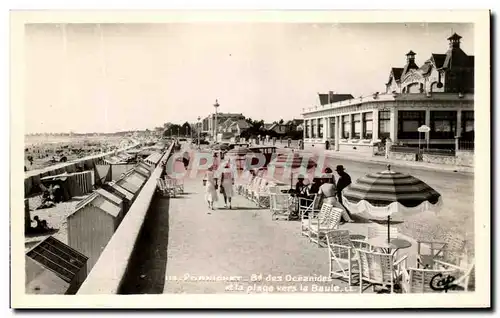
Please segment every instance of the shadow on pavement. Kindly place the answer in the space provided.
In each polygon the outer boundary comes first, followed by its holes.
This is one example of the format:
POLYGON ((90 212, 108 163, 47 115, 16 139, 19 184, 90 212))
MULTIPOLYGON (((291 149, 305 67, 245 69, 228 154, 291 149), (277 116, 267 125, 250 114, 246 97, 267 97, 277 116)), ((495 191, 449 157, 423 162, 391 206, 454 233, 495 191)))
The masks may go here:
POLYGON ((155 196, 152 201, 151 205, 145 220, 135 248, 133 258, 130 264, 120 290, 119 294, 162 294, 164 289, 167 258, 167 252, 169 229, 169 210, 170 200, 159 196, 155 196))

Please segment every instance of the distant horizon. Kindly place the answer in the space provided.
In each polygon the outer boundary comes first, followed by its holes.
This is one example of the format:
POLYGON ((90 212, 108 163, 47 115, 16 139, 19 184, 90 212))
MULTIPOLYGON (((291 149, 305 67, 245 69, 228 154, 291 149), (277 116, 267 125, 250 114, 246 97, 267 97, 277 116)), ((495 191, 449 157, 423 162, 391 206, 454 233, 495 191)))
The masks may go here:
POLYGON ((461 47, 467 55, 474 55, 474 25, 463 23, 193 23, 133 24, 117 23, 113 24, 27 24, 25 28, 26 75, 25 102, 25 133, 60 133, 73 131, 80 133, 110 133, 150 129, 161 126, 165 123, 196 123, 198 116, 204 118, 213 112, 216 98, 220 106, 217 111, 227 113, 242 113, 245 117, 269 122, 278 121, 286 114, 286 119, 301 118, 302 109, 319 104, 317 93, 351 94, 356 97, 385 91, 385 85, 392 67, 403 67, 406 61, 406 53, 411 50, 416 52, 416 62, 420 67, 433 53, 444 54, 448 48, 447 38, 454 32, 462 36, 461 47))

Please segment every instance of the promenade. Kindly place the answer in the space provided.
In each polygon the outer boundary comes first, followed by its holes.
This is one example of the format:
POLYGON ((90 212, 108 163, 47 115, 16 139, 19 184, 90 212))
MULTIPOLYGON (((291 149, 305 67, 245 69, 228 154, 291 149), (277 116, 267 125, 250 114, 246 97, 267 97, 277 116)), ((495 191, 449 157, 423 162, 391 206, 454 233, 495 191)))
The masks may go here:
MULTIPOLYGON (((234 293, 295 293, 306 292, 320 293, 359 292, 358 286, 349 287, 347 283, 337 279, 329 280, 328 250, 312 243, 300 233, 300 223, 296 221, 272 221, 269 209, 258 209, 255 204, 238 195, 233 198, 233 210, 225 209, 221 196, 215 210, 209 210, 204 199, 204 189, 201 175, 197 178, 185 180, 185 194, 174 198, 166 198, 156 197, 151 207, 152 212, 145 224, 146 234, 140 243, 144 248, 140 256, 141 262, 133 273, 124 289, 126 293, 234 293)), ((368 226, 382 226, 357 218, 358 223, 341 225, 341 229, 348 229, 351 233, 366 235, 368 226)), ((409 264, 415 264, 416 242, 410 238, 402 236, 412 242, 412 248, 404 250, 410 254, 409 264)))

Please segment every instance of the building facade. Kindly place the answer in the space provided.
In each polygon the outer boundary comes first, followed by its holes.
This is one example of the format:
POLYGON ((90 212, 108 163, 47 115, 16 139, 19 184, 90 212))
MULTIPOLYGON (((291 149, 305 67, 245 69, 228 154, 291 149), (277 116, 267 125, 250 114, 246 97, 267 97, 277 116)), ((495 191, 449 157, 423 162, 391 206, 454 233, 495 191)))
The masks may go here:
POLYGON ((202 120, 202 133, 205 133, 212 138, 213 138, 215 131, 215 127, 217 127, 217 131, 220 133, 222 129, 222 125, 230 120, 230 122, 234 121, 245 120, 245 116, 240 113, 217 113, 217 124, 215 124, 215 114, 211 114, 202 120))
POLYGON ((356 98, 349 94, 319 94, 319 105, 304 110, 304 147, 325 147, 342 152, 373 153, 374 147, 388 138, 395 144, 418 147, 419 143, 432 148, 455 148, 458 141, 474 141, 474 57, 466 54, 460 47, 460 36, 454 33, 449 39, 449 50, 444 54, 434 54, 419 67, 415 62, 415 54, 412 50, 406 56, 406 63, 404 67, 391 69, 384 93, 377 93, 367 96, 356 98), (417 129, 424 124, 430 128, 429 133, 419 133, 417 129))

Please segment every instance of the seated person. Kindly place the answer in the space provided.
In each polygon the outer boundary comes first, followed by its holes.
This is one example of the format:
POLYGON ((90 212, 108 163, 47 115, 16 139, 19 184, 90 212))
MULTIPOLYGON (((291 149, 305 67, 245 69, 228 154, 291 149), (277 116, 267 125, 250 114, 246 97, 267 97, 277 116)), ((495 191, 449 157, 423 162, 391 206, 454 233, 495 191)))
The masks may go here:
POLYGON ((298 196, 305 196, 305 192, 307 187, 305 183, 304 182, 304 177, 303 175, 299 175, 298 178, 298 180, 295 186, 295 191, 294 193, 298 196))
POLYGON ((313 177, 312 183, 306 190, 306 195, 309 197, 313 197, 317 194, 322 183, 320 178, 315 177, 314 179, 313 177))

